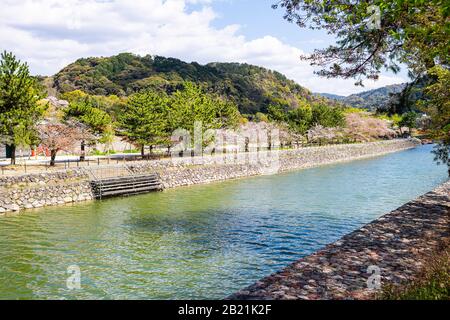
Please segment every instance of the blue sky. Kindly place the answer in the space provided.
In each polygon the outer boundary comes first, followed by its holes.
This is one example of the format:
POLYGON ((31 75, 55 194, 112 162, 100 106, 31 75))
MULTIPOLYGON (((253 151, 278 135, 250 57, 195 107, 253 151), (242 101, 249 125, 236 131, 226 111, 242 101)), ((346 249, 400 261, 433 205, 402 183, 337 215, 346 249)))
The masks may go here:
POLYGON ((365 81, 366 88, 354 87, 354 80, 326 79, 317 77, 308 63, 300 61, 299 56, 332 43, 334 39, 323 32, 302 29, 282 19, 283 11, 271 9, 272 0, 64 0, 1 0, 0 23, 0 49, 14 52, 21 59, 27 61, 35 74, 52 75, 68 64, 81 57, 98 56, 110 56, 124 51, 142 55, 148 54, 174 57, 190 62, 206 63, 215 61, 248 63, 276 70, 315 92, 325 92, 346 95, 391 84, 408 81, 405 72, 395 75, 385 72, 377 82, 365 81))
MULTIPOLYGON (((300 48, 307 53, 312 53, 315 49, 326 48, 327 46, 335 43, 335 37, 322 30, 315 30, 299 28, 295 23, 290 23, 283 18, 283 8, 274 9, 270 6, 277 1, 274 0, 219 0, 212 3, 212 7, 219 13, 219 17, 212 24, 220 28, 232 24, 238 24, 242 26, 241 32, 250 38, 258 38, 267 35, 271 35, 289 44, 300 48)), ((406 68, 403 67, 400 73, 394 76, 402 77, 406 82, 408 78, 406 68)), ((383 75, 394 75, 390 72, 384 71, 383 75)), ((196 8, 196 5, 191 6, 196 8)))
POLYGON ((311 52, 316 48, 324 47, 333 42, 334 38, 321 30, 305 30, 300 28, 294 24, 290 23, 283 19, 283 9, 274 10, 270 6, 276 1, 266 0, 220 0, 212 3, 212 7, 219 13, 219 17, 213 22, 214 26, 221 28, 231 24, 237 24, 241 25, 241 32, 249 38, 258 38, 267 35, 272 35, 283 41, 292 45, 300 47, 306 52, 311 52))

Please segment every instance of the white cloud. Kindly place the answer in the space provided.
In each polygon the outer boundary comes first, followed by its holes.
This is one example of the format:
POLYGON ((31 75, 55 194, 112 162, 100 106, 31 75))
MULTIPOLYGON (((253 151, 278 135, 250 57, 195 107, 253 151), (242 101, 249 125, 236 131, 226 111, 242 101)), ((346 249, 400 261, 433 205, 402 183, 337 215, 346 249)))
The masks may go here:
MULTIPOLYGON (((223 28, 214 28, 211 23, 218 17, 208 4, 214 0, 66 0, 0 0, 0 43, 1 49, 13 51, 21 58, 29 62, 33 72, 47 75, 55 73, 69 63, 81 57, 94 56, 108 56, 122 52, 129 52, 177 57, 184 60, 205 63, 214 61, 245 62, 262 66, 276 70, 295 80, 300 84, 316 92, 327 92, 347 95, 363 89, 354 86, 352 80, 345 81, 334 79, 328 80, 316 77, 311 67, 298 59, 302 51, 270 35, 256 39, 248 39, 239 33, 240 29, 238 25, 230 25, 223 28), (194 11, 188 10, 188 4, 197 4, 201 9, 194 11)), ((406 81, 400 77, 382 76, 378 82, 366 82, 366 89, 406 81)))

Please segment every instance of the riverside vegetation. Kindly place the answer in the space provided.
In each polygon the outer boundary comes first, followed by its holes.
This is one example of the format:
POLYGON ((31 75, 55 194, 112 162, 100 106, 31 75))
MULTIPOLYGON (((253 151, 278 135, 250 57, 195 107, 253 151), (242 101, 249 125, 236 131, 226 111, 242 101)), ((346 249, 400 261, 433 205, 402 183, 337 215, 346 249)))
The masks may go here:
POLYGON ((311 92, 276 72, 244 64, 224 64, 216 63, 203 66, 193 63, 189 64, 175 59, 147 56, 141 57, 126 53, 114 57, 81 59, 65 68, 52 78, 31 77, 27 65, 17 60, 13 54, 4 52, 2 56, 0 72, 1 100, 0 133, 4 139, 3 143, 12 147, 41 146, 50 150, 51 159, 50 164, 54 165, 58 151, 80 153, 83 161, 86 146, 101 143, 107 146, 104 154, 115 153, 108 146, 116 135, 140 148, 143 157, 147 145, 150 150, 166 148, 169 152, 174 143, 170 137, 176 129, 183 128, 193 134, 195 122, 203 122, 203 133, 207 130, 262 128, 268 131, 279 130, 281 148, 313 144, 348 143, 390 139, 402 135, 402 127, 409 127, 409 131, 416 126, 416 113, 403 116, 378 114, 355 108, 324 98, 315 97, 311 92), (53 99, 44 99, 50 92, 55 91, 62 104, 55 103, 53 99))

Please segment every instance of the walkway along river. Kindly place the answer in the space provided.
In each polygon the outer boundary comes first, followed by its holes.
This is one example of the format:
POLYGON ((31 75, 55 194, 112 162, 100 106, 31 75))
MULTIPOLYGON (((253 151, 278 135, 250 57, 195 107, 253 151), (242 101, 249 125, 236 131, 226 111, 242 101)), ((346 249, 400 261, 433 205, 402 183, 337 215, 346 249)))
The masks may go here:
POLYGON ((358 228, 443 183, 447 178, 446 168, 435 166, 430 145, 374 158, 269 176, 264 176, 171 190, 128 198, 122 198, 26 211, 20 215, 0 218, 0 299, 61 299, 101 299, 105 298, 144 299, 223 298, 302 257, 312 253, 358 228), (70 266, 78 266, 81 272, 81 290, 69 290, 66 285, 70 266))

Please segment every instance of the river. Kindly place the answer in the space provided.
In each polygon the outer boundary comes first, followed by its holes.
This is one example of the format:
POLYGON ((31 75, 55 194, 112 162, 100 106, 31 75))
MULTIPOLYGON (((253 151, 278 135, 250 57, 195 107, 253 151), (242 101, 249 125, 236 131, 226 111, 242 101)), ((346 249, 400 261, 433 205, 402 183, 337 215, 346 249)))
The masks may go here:
POLYGON ((447 180, 447 169, 433 163, 432 146, 423 146, 418 148, 373 158, 270 176, 264 176, 170 190, 158 193, 27 211, 19 215, 0 218, 0 299, 209 299, 222 298, 314 251, 428 191, 447 180), (81 272, 81 289, 69 290, 66 285, 69 266, 76 266, 81 272))

